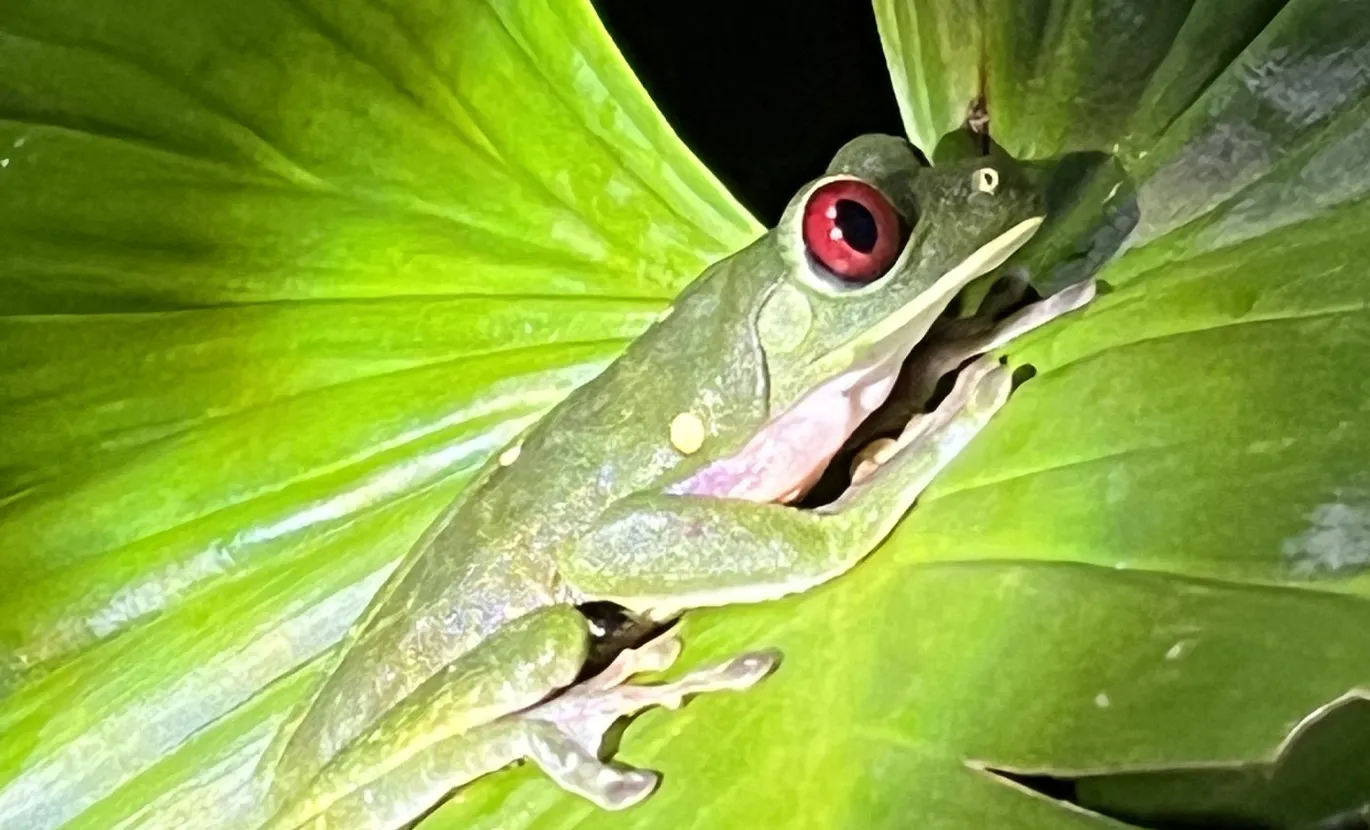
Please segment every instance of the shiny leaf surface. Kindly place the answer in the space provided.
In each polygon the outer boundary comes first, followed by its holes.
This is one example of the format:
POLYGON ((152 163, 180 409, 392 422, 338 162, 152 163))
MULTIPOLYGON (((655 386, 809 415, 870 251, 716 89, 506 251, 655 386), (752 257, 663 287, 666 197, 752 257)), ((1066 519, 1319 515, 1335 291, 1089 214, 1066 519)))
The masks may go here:
MULTIPOLYGON (((610 359, 702 264, 743 244, 757 228, 671 136, 583 3, 304 0, 211 7, 161 0, 130 14, 118 4, 18 0, 0 9, 0 217, 0 486, 0 649, 0 827, 253 826, 256 756, 389 565, 483 459, 610 359)), ((1024 158, 1111 152, 1129 187, 1085 192, 1098 202, 1135 197, 1138 226, 1100 275, 1114 290, 1085 312, 1013 348, 1038 373, 871 560, 837 583, 782 602, 696 614, 687 621, 688 665, 771 645, 786 653, 782 670, 756 689, 643 716, 623 736, 622 760, 665 771, 661 792, 628 814, 597 813, 526 767, 483 778, 437 811, 422 827, 755 827, 1099 828, 1128 826, 1021 789, 992 770, 1074 776, 1267 760, 1299 720, 1369 679, 1365 566, 1370 562, 1370 367, 1366 223, 1370 218, 1370 17, 1336 0, 971 4, 881 0, 875 5, 910 135, 927 150, 962 121, 971 96, 986 93, 995 141, 1024 158)), ((1135 805, 1136 793, 1099 791, 1095 809, 1135 805)))
POLYGON ((183 826, 193 788, 228 797, 265 729, 291 705, 303 667, 337 640, 396 558, 482 461, 612 358, 705 263, 746 243, 759 228, 682 146, 635 81, 586 3, 368 2, 126 3, 19 0, 0 7, 0 558, 0 736, 0 827, 183 826))

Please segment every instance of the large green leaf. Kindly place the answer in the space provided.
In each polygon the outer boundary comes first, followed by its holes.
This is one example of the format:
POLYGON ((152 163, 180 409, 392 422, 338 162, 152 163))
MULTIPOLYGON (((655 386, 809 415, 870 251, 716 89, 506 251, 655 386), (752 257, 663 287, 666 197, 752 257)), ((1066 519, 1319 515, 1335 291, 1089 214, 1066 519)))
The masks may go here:
MULTIPOLYGON (((695 615, 687 634, 690 660, 707 661, 761 645, 778 645, 788 658, 778 674, 747 695, 699 700, 683 713, 652 713, 628 729, 623 758, 667 772, 663 790, 626 820, 585 809, 528 769, 481 782, 435 815, 437 827, 781 826, 1103 828, 1122 823, 1031 793, 988 770, 1073 778, 1136 770, 1204 768, 1272 761, 1295 723, 1370 678, 1365 566, 1370 565, 1370 314, 1370 244, 1359 230, 1370 220, 1370 20, 1353 4, 1297 0, 1284 7, 1208 3, 990 4, 979 19, 960 18, 948 3, 893 0, 877 4, 892 65, 919 69, 896 88, 943 91, 909 94, 910 133, 930 151, 981 91, 956 69, 956 50, 936 52, 947 20, 982 33, 993 137, 1027 158, 1116 148, 1126 182, 1097 191, 1092 211, 1107 221, 1106 199, 1134 192, 1141 220, 1122 253, 1099 274, 1115 289, 1088 311, 1015 349, 1013 360, 1034 364, 1038 374, 869 562, 835 584, 783 603, 695 615)), ((1081 788, 1081 801, 1144 821, 1132 789, 1081 788)))
MULTIPOLYGON (((701 264, 742 244, 756 228, 673 139, 582 3, 356 0, 234 3, 11 0, 0 11, 1 229, 0 573, 0 643, 9 695, 0 707, 0 827, 174 827, 253 817, 253 761, 327 649, 410 539, 483 458, 608 360, 701 264)), ((1070 775, 1268 760, 1295 722, 1370 677, 1364 568, 1370 561, 1370 336, 1367 222, 1370 218, 1370 17, 1335 0, 985 3, 879 0, 876 6, 910 135, 930 150, 984 91, 996 141, 1033 159, 1089 149, 1117 153, 1142 217, 1124 252, 1100 274, 1116 289, 1084 314, 1015 350, 1038 374, 875 556, 844 580, 790 601, 692 616, 687 663, 774 644, 786 653, 783 669, 755 690, 641 718, 623 738, 623 758, 667 772, 662 792, 628 814, 597 813, 526 768, 484 778, 438 811, 423 827, 679 826, 1106 827, 1121 825, 1009 785, 985 768, 1070 775)))
POLYGON ((0 816, 0 827, 180 825, 186 782, 236 785, 262 735, 303 684, 299 670, 336 641, 397 556, 484 459, 613 357, 705 263, 746 243, 759 228, 678 141, 626 68, 586 3, 315 0, 206 3, 195 0, 9 0, 0 7, 0 578, 0 816))

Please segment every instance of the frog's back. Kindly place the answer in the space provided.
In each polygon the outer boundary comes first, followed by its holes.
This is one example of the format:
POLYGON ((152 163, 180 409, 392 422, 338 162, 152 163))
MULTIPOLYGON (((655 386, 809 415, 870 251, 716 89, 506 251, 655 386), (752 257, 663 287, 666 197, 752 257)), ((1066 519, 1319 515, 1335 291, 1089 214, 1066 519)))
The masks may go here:
POLYGON ((758 345, 735 330, 739 304, 747 302, 748 286, 702 279, 683 297, 678 309, 600 375, 574 392, 526 435, 516 460, 505 467, 493 462, 471 488, 431 526, 382 589, 351 632, 339 660, 288 736, 280 764, 294 780, 318 770, 380 717, 444 667, 470 651, 502 626, 537 609, 576 599, 557 574, 556 551, 587 530, 608 505, 629 494, 657 486, 687 471, 692 460, 670 443, 669 424, 673 414, 707 405, 711 416, 742 436, 764 418, 764 371, 758 345))

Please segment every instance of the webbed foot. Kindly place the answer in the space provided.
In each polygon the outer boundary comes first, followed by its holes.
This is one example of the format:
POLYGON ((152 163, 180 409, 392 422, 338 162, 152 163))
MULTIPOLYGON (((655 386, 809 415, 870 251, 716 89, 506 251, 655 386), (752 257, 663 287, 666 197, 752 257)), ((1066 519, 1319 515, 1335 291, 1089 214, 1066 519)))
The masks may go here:
POLYGON ((656 772, 607 764, 599 757, 607 733, 619 719, 652 707, 679 708, 689 696, 716 691, 747 689, 761 680, 779 664, 779 653, 768 651, 748 653, 712 667, 695 671, 673 682, 651 685, 629 684, 634 675, 668 669, 678 658, 683 645, 674 632, 670 630, 637 648, 625 650, 601 673, 521 715, 527 734, 527 755, 561 786, 608 810, 619 810, 634 805, 650 795, 660 780, 656 772))
MULTIPOLYGON (((921 376, 913 382, 925 397, 930 394, 938 379, 969 359, 995 350, 1025 334, 1088 304, 1096 296, 1096 282, 1089 280, 1066 288, 1047 298, 1027 306, 992 326, 979 325, 979 320, 968 320, 966 330, 930 346, 919 365, 921 376)), ((935 412, 914 414, 908 420, 899 436, 879 438, 866 444, 851 460, 850 470, 852 484, 861 484, 896 455, 921 440, 936 426, 967 405, 967 401, 954 392, 935 412)), ((967 395, 997 363, 988 359, 983 359, 966 366, 955 387, 967 395)), ((1006 382, 996 378, 996 383, 1006 382)))

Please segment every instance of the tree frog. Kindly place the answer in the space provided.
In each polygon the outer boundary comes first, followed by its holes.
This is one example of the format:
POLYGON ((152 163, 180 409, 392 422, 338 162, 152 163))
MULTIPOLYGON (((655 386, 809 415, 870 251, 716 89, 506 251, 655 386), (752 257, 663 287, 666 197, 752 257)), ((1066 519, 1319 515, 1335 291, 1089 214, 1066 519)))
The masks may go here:
MULTIPOLYGON (((863 462, 849 489, 819 507, 799 503, 857 427, 888 398, 906 358, 965 285, 998 267, 1033 235, 1043 220, 1043 202, 1020 168, 1004 157, 926 169, 906 140, 864 135, 841 148, 823 176, 799 189, 776 227, 744 249, 712 265, 602 374, 577 390, 495 460, 421 538, 355 625, 330 673, 280 734, 262 762, 274 771, 271 827, 398 828, 411 822, 460 785, 517 760, 532 760, 560 785, 612 810, 636 804, 656 788, 657 774, 600 761, 601 741, 614 720, 650 706, 678 706, 686 695, 751 686, 776 667, 777 654, 754 652, 664 685, 634 685, 633 675, 670 666, 681 645, 671 631, 620 653, 602 674, 583 681, 593 626, 581 609, 589 603, 616 603, 640 620, 667 623, 688 609, 769 600, 818 586, 852 568, 885 538, 936 474, 960 453, 1009 396, 1010 373, 992 358, 980 357, 962 371, 948 396, 863 462)), ((941 350, 950 368, 1089 300, 1087 288, 1040 302, 998 328, 941 350)))

